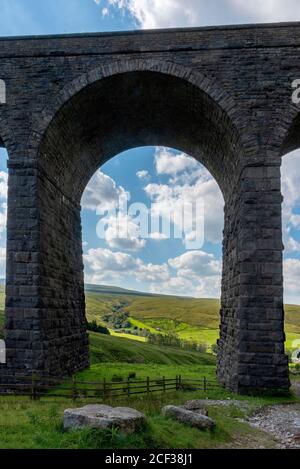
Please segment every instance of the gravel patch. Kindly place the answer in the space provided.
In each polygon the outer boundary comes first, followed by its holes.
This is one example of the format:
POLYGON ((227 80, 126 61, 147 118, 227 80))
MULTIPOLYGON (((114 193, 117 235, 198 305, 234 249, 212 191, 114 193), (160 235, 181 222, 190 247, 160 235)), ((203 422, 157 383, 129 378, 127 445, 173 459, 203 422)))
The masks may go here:
POLYGON ((250 425, 272 435, 278 442, 278 448, 287 449, 300 449, 300 404, 291 404, 287 405, 279 405, 266 407, 257 412, 247 420, 250 425))

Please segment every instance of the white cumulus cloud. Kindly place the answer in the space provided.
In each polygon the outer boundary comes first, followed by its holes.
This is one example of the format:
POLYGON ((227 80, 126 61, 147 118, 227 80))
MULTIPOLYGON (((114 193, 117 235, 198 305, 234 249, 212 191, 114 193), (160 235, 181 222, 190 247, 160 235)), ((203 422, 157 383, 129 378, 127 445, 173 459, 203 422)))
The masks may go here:
POLYGON ((175 258, 169 260, 168 262, 171 267, 177 270, 178 275, 189 278, 194 277, 200 278, 202 276, 216 275, 220 275, 221 271, 221 261, 216 260, 213 254, 212 254, 199 250, 195 251, 189 251, 175 258))
POLYGON ((298 0, 263 0, 265 1, 257 0, 230 0, 230 3, 237 12, 244 16, 249 17, 249 20, 267 22, 291 21, 300 20, 300 4, 298 0))
POLYGON ((85 209, 102 212, 124 206, 124 203, 130 199, 130 193, 126 192, 122 186, 117 186, 116 182, 112 178, 100 171, 97 171, 87 185, 82 197, 81 204, 83 209, 85 209))
POLYGON ((140 170, 142 171, 138 171, 136 174, 137 177, 142 180, 145 179, 149 178, 149 172, 146 170, 140 170))
POLYGON ((281 172, 281 188, 284 199, 282 209, 283 231, 283 240, 286 253, 295 252, 300 252, 300 245, 298 241, 294 239, 295 232, 300 230, 300 215, 294 212, 300 209, 300 154, 300 149, 283 157, 281 172))
POLYGON ((109 247, 114 248, 125 250, 133 251, 137 251, 143 249, 146 244, 146 240, 140 238, 140 228, 138 222, 133 219, 132 217, 127 214, 121 212, 116 216, 112 216, 105 218, 106 222, 106 228, 104 234, 104 238, 109 247))
POLYGON ((202 296, 207 297, 218 297, 220 294, 220 263, 215 259, 213 255, 202 252, 195 251, 175 258, 171 258, 166 262, 158 264, 144 262, 141 258, 122 252, 113 252, 112 250, 104 248, 97 248, 95 249, 90 249, 84 254, 85 276, 85 281, 90 283, 124 285, 125 281, 134 281, 141 285, 141 289, 152 292, 166 294, 198 297, 202 296))
MULTIPOLYGON (((195 182, 191 184, 189 180, 181 184, 162 184, 152 183, 147 185, 144 189, 151 201, 152 213, 165 218, 167 221, 171 215, 171 219, 175 225, 180 226, 181 220, 182 207, 186 207, 184 212, 186 225, 191 227, 194 216, 193 206, 195 205, 195 201, 201 201, 204 205, 204 240, 215 244, 221 242, 224 219, 224 201, 220 190, 215 180, 210 175, 207 179, 207 171, 203 168, 198 171, 198 177, 195 182), (203 177, 200 176, 202 171, 203 177)), ((190 238, 191 233, 187 232, 187 239, 190 238)))
POLYGON ((178 173, 196 171, 199 167, 199 163, 193 158, 183 153, 175 154, 167 148, 161 147, 157 147, 155 154, 155 163, 156 171, 158 175, 167 175, 174 176, 178 174, 178 173))
POLYGON ((227 0, 192 0, 108 0, 109 5, 122 11, 129 13, 138 27, 145 29, 158 28, 192 26, 262 22, 289 21, 300 20, 300 4, 298 0, 227 0))
POLYGON ((6 267, 6 248, 4 247, 0 247, 0 278, 4 278, 5 277, 6 267))
POLYGON ((8 180, 8 175, 5 171, 0 171, 0 235, 2 236, 6 229, 7 217, 7 202, 8 180))
POLYGON ((99 283, 118 282, 126 280, 131 277, 138 282, 159 282, 167 280, 169 277, 169 269, 167 264, 155 264, 143 262, 140 258, 136 258, 130 254, 119 252, 114 252, 109 249, 97 248, 95 249, 91 249, 83 256, 84 260, 86 275, 86 281, 93 283, 99 283))
POLYGON ((171 272, 169 279, 156 283, 150 284, 150 291, 157 293, 163 293, 172 295, 176 295, 197 297, 216 298, 220 297, 221 281, 221 262, 216 259, 213 255, 202 251, 190 251, 174 258, 168 259, 168 264, 175 272, 171 272))
POLYGON ((300 285, 299 281, 300 275, 300 259, 289 259, 285 259, 283 264, 284 282, 284 294, 286 303, 291 303, 300 304, 300 285))

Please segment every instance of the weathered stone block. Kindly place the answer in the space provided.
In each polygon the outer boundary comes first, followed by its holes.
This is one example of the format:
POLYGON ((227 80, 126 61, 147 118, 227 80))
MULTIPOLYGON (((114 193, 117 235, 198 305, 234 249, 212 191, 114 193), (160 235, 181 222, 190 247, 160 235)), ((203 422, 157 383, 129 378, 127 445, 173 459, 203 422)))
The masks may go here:
POLYGON ((79 408, 66 409, 64 412, 63 421, 64 430, 79 429, 90 427, 90 428, 107 429, 114 427, 114 426, 119 428, 126 433, 132 433, 141 429, 146 420, 144 414, 134 409, 125 407, 113 407, 106 405, 93 404, 95 405, 89 405, 79 408))

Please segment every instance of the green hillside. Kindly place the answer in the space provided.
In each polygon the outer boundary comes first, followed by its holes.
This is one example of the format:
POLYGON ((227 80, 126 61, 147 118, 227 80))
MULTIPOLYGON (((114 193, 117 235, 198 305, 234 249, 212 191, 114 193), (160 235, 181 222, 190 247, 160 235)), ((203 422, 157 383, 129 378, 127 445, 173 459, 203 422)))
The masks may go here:
POLYGON ((129 312, 131 316, 137 319, 150 319, 161 318, 175 320, 202 327, 214 329, 218 328, 220 303, 218 299, 199 299, 184 297, 180 297, 161 295, 156 295, 142 294, 141 292, 130 294, 130 290, 126 293, 113 290, 114 286, 109 289, 101 291, 86 289, 87 313, 89 317, 97 319, 100 316, 111 311, 112 305, 120 305, 124 307, 124 310, 129 312))
POLYGON ((180 297, 175 297, 162 295, 134 294, 114 292, 113 287, 110 287, 109 292, 96 293, 96 291, 86 290, 87 317, 89 321, 95 320, 100 324, 105 325, 102 319, 103 316, 110 313, 113 308, 119 308, 128 313, 131 321, 132 325, 142 329, 146 329, 152 333, 173 333, 182 339, 211 345, 215 343, 218 337, 219 319, 219 311, 220 305, 219 300, 213 299, 199 299, 180 297))
POLYGON ((214 329, 218 327, 218 317, 220 306, 219 300, 213 299, 200 299, 177 297, 167 297, 163 296, 155 297, 144 297, 133 298, 130 304, 124 309, 129 311, 132 316, 140 319, 157 318, 171 319, 197 326, 214 329))
POLYGON ((285 316, 286 332, 296 333, 300 334, 300 306, 298 305, 285 305, 285 316))
MULTIPOLYGON (((122 331, 115 330, 110 326, 111 334, 124 339, 135 339, 141 343, 146 340, 139 331, 146 330, 153 334, 161 334, 172 333, 185 340, 211 345, 216 342, 219 332, 219 314, 220 302, 216 299, 200 299, 162 295, 154 295, 110 286, 86 285, 86 311, 88 321, 96 320, 98 324, 107 325, 102 317, 110 313, 114 310, 118 310, 128 313, 132 328, 122 331)), ((300 306, 294 305, 285 305, 285 328, 287 339, 287 348, 291 347, 293 341, 300 338, 300 306)), ((0 336, 3 336, 4 308, 4 287, 0 285, 0 336)))
MULTIPOLYGON (((210 345, 215 343, 219 334, 219 316, 220 302, 216 299, 200 299, 160 295, 152 295, 133 292, 126 290, 126 294, 122 291, 113 287, 99 287, 103 289, 101 294, 87 290, 86 293, 87 315, 89 320, 95 319, 99 324, 103 324, 102 317, 111 311, 113 307, 121 308, 128 313, 133 326, 146 329, 152 333, 173 333, 182 339, 210 345)), ((289 349, 295 339, 300 339, 300 305, 285 305, 285 329, 287 341, 286 345, 289 349)), ((125 334, 119 335, 125 337, 125 334)))
POLYGON ((146 343, 137 342, 133 340, 125 340, 122 338, 113 337, 101 334, 89 332, 90 342, 91 363, 116 362, 143 364, 148 364, 153 363, 167 365, 194 365, 198 364, 207 365, 215 365, 215 360, 212 355, 196 352, 192 352, 181 350, 177 348, 167 347, 162 347, 146 343))

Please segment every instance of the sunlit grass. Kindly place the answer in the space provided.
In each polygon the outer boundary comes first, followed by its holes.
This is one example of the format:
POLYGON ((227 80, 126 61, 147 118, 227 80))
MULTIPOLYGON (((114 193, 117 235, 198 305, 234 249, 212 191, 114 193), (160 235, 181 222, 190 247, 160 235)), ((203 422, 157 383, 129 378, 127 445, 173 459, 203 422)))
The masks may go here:
POLYGON ((132 363, 145 363, 174 364, 200 364, 198 363, 213 365, 215 364, 215 358, 211 355, 181 350, 177 348, 159 346, 143 342, 139 342, 117 337, 112 337, 108 335, 89 332, 90 342, 91 363, 113 362, 132 363))
POLYGON ((115 330, 110 329, 110 335, 121 338, 132 340, 140 342, 146 342, 147 340, 145 337, 139 336, 132 334, 123 333, 114 331, 115 330))

